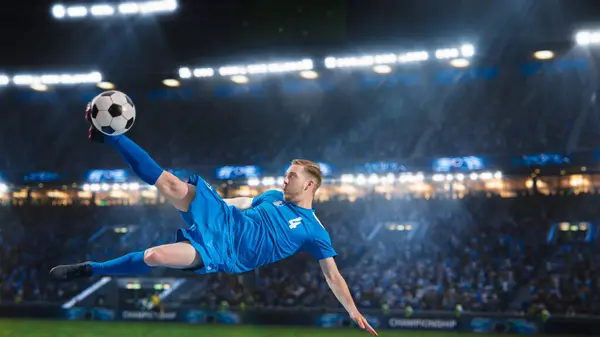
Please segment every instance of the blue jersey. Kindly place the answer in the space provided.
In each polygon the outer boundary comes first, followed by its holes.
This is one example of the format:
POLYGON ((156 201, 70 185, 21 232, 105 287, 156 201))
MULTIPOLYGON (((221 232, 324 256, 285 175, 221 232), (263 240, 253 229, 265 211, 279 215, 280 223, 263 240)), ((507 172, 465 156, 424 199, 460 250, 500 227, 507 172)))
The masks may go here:
POLYGON ((253 199, 252 208, 242 212, 236 209, 232 209, 233 221, 233 249, 237 257, 234 266, 230 266, 231 272, 239 273, 255 269, 261 266, 284 259, 300 251, 306 251, 319 260, 332 257, 337 255, 331 244, 330 236, 317 217, 314 210, 300 207, 285 201, 282 192, 273 190, 265 193, 253 199))

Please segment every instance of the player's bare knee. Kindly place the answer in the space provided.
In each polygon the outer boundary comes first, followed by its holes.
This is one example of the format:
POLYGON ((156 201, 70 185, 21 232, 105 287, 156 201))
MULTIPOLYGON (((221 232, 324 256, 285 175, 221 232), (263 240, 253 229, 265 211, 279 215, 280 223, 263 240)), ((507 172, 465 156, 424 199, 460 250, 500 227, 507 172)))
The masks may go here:
POLYGON ((165 260, 164 252, 159 248, 158 247, 155 247, 147 249, 144 252, 144 262, 149 266, 154 267, 161 266, 164 264, 165 260))

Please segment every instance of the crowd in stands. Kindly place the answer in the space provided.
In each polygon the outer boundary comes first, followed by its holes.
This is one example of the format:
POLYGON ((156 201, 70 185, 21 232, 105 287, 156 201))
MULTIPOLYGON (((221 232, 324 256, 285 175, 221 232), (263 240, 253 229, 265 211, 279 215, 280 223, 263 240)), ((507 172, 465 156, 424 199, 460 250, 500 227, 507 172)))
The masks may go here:
MULTIPOLYGON (((599 215, 594 206, 600 201, 596 195, 524 196, 513 198, 467 196, 462 199, 443 198, 423 199, 387 199, 372 195, 352 202, 334 199, 314 205, 319 217, 328 229, 338 254, 337 261, 358 305, 363 308, 398 310, 454 310, 458 304, 466 310, 499 312, 510 310, 519 300, 517 311, 524 312, 545 308, 556 313, 598 313, 598 276, 596 266, 600 253, 589 243, 548 243, 548 232, 554 222, 573 219, 593 221, 599 215), (529 296, 520 297, 524 288, 529 296)), ((107 259, 154 245, 172 242, 176 228, 183 225, 178 214, 167 205, 95 207, 81 206, 23 206, 0 207, 0 302, 65 301, 82 289, 83 283, 58 284, 49 281, 46 273, 55 264, 107 259), (128 233, 116 233, 113 228, 128 227, 128 233)), ((221 274, 191 277, 193 292, 182 305, 202 305, 215 306, 225 300, 232 306, 263 307, 335 308, 340 307, 321 274, 317 263, 307 254, 301 254, 241 277, 221 274)))

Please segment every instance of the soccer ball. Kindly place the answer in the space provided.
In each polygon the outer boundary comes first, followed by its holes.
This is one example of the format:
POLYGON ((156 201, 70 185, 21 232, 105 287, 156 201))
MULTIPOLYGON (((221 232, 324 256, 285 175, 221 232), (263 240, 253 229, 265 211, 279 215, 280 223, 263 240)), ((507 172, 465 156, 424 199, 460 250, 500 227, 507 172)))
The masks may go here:
POLYGON ((133 126, 136 116, 136 112, 134 104, 130 98, 124 93, 117 91, 106 91, 95 97, 91 103, 91 120, 94 126, 102 133, 109 136, 116 136, 125 133, 133 126))

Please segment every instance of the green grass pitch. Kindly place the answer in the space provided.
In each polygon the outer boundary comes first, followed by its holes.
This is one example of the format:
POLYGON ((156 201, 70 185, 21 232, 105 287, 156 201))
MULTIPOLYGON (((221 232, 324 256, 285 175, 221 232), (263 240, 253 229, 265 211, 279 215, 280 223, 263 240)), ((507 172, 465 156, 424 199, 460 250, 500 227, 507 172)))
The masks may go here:
MULTIPOLYGON (((291 327, 236 326, 199 325, 155 322, 99 322, 65 321, 25 320, 0 320, 0 337, 8 336, 23 337, 361 337, 368 337, 367 333, 354 329, 335 329, 291 327)), ((491 334, 480 335, 446 332, 404 331, 394 331, 384 330, 378 332, 381 337, 455 337, 478 336, 510 336, 506 334, 500 335, 491 334)))

